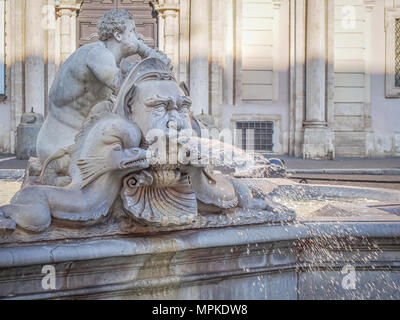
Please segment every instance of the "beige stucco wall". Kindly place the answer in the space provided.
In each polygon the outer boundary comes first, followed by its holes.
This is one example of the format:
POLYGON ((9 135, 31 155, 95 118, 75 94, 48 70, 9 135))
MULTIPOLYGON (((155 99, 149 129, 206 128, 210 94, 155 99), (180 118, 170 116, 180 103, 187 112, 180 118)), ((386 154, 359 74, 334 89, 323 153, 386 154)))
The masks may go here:
POLYGON ((51 84, 60 65, 75 49, 76 40, 75 35, 75 24, 76 10, 79 6, 75 0, 61 0, 57 6, 55 0, 5 0, 5 23, 6 37, 5 42, 6 62, 6 100, 0 103, 0 153, 15 153, 16 130, 23 113, 31 110, 46 115, 48 94, 51 84))
MULTIPOLYGON (((270 120, 275 122, 274 153, 302 156, 307 92, 305 67, 306 39, 306 0, 163 0, 157 9, 160 19, 159 46, 170 54, 181 81, 185 81, 192 90, 195 111, 207 110, 221 129, 233 128, 236 120, 270 120)), ((328 35, 326 39, 327 52, 326 95, 325 118, 337 156, 400 156, 400 98, 385 98, 385 8, 400 8, 400 0, 326 0, 328 35), (343 29, 343 6, 355 6, 355 30, 343 29)), ((29 0, 30 9, 26 11, 26 0, 6 0, 6 33, 7 99, 0 103, 0 153, 11 153, 15 151, 15 132, 22 113, 33 107, 40 112, 46 112, 47 94, 59 65, 75 48, 75 20, 76 0, 62 0, 62 7, 55 8, 55 0, 29 0), (52 27, 43 29, 43 20, 48 18, 52 27), (40 54, 30 54, 32 49, 39 50, 40 54), (40 42, 31 35, 40 36, 40 42), (36 10, 35 17, 30 16, 36 10)))
POLYGON ((400 156, 400 98, 395 98, 391 99, 385 98, 385 8, 392 8, 397 6, 400 13, 400 1, 384 1, 382 0, 377 2, 372 15, 372 21, 373 25, 372 32, 372 42, 371 51, 373 63, 371 82, 371 115, 373 132, 367 136, 367 151, 369 156, 400 156))
POLYGON ((13 121, 14 115, 11 104, 11 65, 16 63, 17 57, 13 57, 13 53, 11 50, 10 42, 14 41, 18 41, 13 39, 12 40, 13 34, 10 23, 11 15, 10 16, 11 2, 9 1, 5 1, 4 9, 5 32, 6 32, 5 41, 5 47, 6 83, 5 81, 6 89, 6 98, 2 101, 0 101, 0 153, 9 153, 13 151, 14 135, 14 128, 13 126, 15 122, 13 121))
MULTIPOLYGON (((269 58, 270 60, 271 83, 269 89, 262 85, 259 91, 267 91, 267 96, 262 92, 260 97, 265 99, 265 101, 252 101, 247 98, 252 95, 248 95, 244 92, 238 97, 236 104, 232 105, 227 104, 223 106, 222 127, 234 129, 233 122, 238 120, 265 121, 274 121, 274 153, 281 154, 288 153, 289 108, 289 1, 279 1, 274 8, 273 1, 259 1, 255 3, 265 3, 273 12, 268 15, 270 18, 270 34, 272 46, 269 58), (278 53, 274 57, 274 49, 278 53)), ((260 32, 260 34, 243 29, 246 36, 262 37, 264 33, 260 32)), ((245 3, 254 3, 254 1, 246 0, 245 3)), ((249 86, 244 85, 245 92, 249 86)), ((242 55, 247 53, 242 51, 242 55)), ((257 60, 255 64, 257 67, 257 60)))

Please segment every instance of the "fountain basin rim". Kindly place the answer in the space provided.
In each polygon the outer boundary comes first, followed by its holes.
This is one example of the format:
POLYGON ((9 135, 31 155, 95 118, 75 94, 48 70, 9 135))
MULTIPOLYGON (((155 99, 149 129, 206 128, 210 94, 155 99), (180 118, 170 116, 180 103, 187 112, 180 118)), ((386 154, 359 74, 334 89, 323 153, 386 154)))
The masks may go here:
POLYGON ((151 237, 117 238, 90 240, 78 240, 67 243, 60 241, 58 243, 22 244, 0 248, 0 268, 5 268, 58 263, 71 261, 95 260, 100 259, 138 255, 171 253, 199 249, 238 246, 245 246, 251 244, 271 242, 291 241, 314 238, 326 237, 330 236, 340 238, 350 237, 355 238, 400 238, 400 219, 399 221, 375 222, 343 222, 339 223, 323 222, 303 222, 284 225, 259 225, 235 227, 220 229, 211 229, 196 231, 187 230, 151 237))

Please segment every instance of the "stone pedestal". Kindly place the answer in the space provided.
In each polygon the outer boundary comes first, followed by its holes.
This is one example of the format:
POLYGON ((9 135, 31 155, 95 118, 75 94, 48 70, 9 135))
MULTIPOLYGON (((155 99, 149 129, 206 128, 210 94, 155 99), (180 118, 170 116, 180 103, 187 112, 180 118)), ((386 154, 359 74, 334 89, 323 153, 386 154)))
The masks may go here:
POLYGON ((16 151, 17 159, 22 160, 27 160, 31 157, 37 157, 36 148, 36 143, 37 137, 41 126, 31 125, 27 125, 25 126, 18 126, 17 131, 17 146, 16 151))
POLYGON ((304 134, 303 155, 304 159, 315 159, 334 160, 334 143, 333 145, 334 137, 334 133, 327 128, 326 124, 321 124, 320 128, 319 126, 306 126, 304 129, 304 134))
POLYGON ((17 129, 17 139, 16 152, 17 158, 23 160, 27 160, 31 157, 37 157, 36 149, 36 145, 37 137, 42 126, 43 122, 43 115, 36 113, 34 113, 32 108, 31 112, 23 114, 21 118, 21 122, 17 129))

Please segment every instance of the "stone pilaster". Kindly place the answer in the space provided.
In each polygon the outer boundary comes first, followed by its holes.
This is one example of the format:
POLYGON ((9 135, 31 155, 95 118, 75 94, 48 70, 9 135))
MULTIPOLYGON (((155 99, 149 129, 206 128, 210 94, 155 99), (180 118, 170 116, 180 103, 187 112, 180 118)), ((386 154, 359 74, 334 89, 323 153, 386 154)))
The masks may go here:
POLYGON ((32 107, 36 113, 44 114, 45 106, 45 91, 44 82, 45 76, 44 53, 44 29, 42 23, 42 10, 44 4, 42 0, 31 0, 25 2, 26 9, 25 14, 25 66, 25 111, 31 110, 32 107))
POLYGON ((224 25, 227 19, 224 15, 224 1, 218 1, 213 3, 211 10, 211 36, 210 81, 209 85, 210 97, 209 113, 212 117, 215 125, 220 128, 222 121, 222 74, 223 52, 224 48, 223 43, 224 29, 224 25))
POLYGON ((10 12, 8 20, 10 27, 8 28, 7 41, 9 49, 9 53, 8 62, 10 66, 10 91, 11 113, 10 117, 11 123, 10 128, 12 132, 10 135, 10 152, 14 154, 16 146, 16 133, 18 124, 25 109, 24 90, 25 90, 24 83, 24 63, 25 55, 24 57, 25 37, 25 4, 23 0, 16 0, 7 3, 9 6, 10 12))
POLYGON ((45 75, 45 88, 46 92, 45 97, 45 116, 47 115, 48 109, 48 95, 50 91, 52 85, 57 73, 56 48, 56 21, 55 6, 56 0, 47 0, 47 5, 44 11, 46 18, 45 22, 46 36, 47 39, 45 47, 45 60, 46 66, 45 70, 48 72, 45 75))
POLYGON ((307 0, 307 20, 306 67, 307 78, 306 83, 307 87, 306 108, 306 126, 326 126, 325 103, 325 93, 326 85, 325 81, 326 75, 325 71, 326 63, 326 17, 325 13, 326 9, 325 0, 307 0))
POLYGON ((273 101, 278 102, 279 100, 279 73, 281 72, 280 59, 281 54, 280 51, 280 38, 279 34, 280 28, 280 15, 282 0, 272 0, 273 6, 273 101))
POLYGON ((234 52, 235 46, 234 44, 235 40, 234 19, 237 17, 234 17, 234 0, 222 0, 223 6, 223 29, 222 43, 223 47, 222 60, 222 100, 223 104, 228 105, 233 105, 234 97, 234 52))
POLYGON ((76 49, 76 13, 81 5, 81 1, 75 0, 58 0, 55 5, 56 9, 57 21, 57 36, 56 43, 58 60, 58 64, 61 65, 76 49))
POLYGON ((189 87, 189 80, 190 58, 190 0, 180 0, 180 15, 179 24, 180 28, 179 61, 180 65, 179 69, 180 73, 179 78, 180 81, 184 81, 189 87))
POLYGON ((180 14, 180 0, 159 0, 159 2, 154 4, 154 10, 158 13, 159 21, 159 34, 160 48, 171 60, 176 74, 179 78, 180 72, 179 73, 180 64, 180 26, 179 22, 180 14))
POLYGON ((306 0, 290 1, 290 23, 292 27, 290 29, 290 83, 289 87, 290 93, 290 123, 289 146, 289 154, 298 157, 302 155, 303 150, 302 150, 304 138, 303 126, 305 109, 305 61, 306 17, 306 0))
POLYGON ((334 157, 333 139, 333 135, 328 126, 326 111, 326 88, 327 84, 326 80, 327 46, 326 29, 327 31, 327 20, 326 16, 327 10, 327 0, 307 0, 307 21, 306 62, 306 117, 304 123, 304 137, 303 154, 304 158, 319 159, 328 159, 334 157))
POLYGON ((372 132, 371 107, 371 77, 373 65, 371 54, 371 49, 373 45, 372 40, 372 28, 374 27, 372 24, 372 12, 376 5, 376 0, 364 0, 365 12, 365 37, 364 35, 365 43, 365 98, 364 122, 366 132, 372 132))
POLYGON ((190 91, 193 102, 192 111, 194 115, 203 114, 209 114, 209 70, 210 48, 209 30, 210 26, 210 18, 209 14, 210 4, 210 0, 191 0, 191 17, 190 40, 190 91))
POLYGON ((372 12, 376 5, 376 0, 364 0, 365 14, 365 30, 364 34, 365 48, 364 52, 365 66, 365 73, 364 77, 365 81, 365 91, 364 114, 364 123, 366 142, 366 156, 370 156, 373 155, 373 147, 375 143, 374 133, 373 135, 374 130, 372 125, 371 108, 371 97, 372 91, 371 82, 371 78, 373 70, 372 50, 373 46, 372 37, 372 32, 375 27, 372 23, 372 12))

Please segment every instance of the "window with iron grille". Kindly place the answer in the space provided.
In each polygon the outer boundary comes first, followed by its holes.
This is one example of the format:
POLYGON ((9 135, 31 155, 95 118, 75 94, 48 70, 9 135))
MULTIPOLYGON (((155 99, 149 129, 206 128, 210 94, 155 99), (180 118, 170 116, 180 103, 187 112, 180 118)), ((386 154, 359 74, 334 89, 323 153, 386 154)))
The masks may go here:
POLYGON ((400 19, 398 18, 399 19, 395 19, 395 85, 396 87, 400 87, 400 19))
POLYGON ((240 121, 236 123, 236 128, 239 132, 239 136, 238 138, 242 141, 238 141, 241 148, 247 151, 264 152, 272 152, 274 147, 273 143, 274 121, 240 121))
POLYGON ((385 75, 386 81, 385 85, 386 97, 389 98, 400 98, 400 7, 394 7, 392 8, 388 8, 385 12, 386 27, 385 30, 385 57, 385 75))

